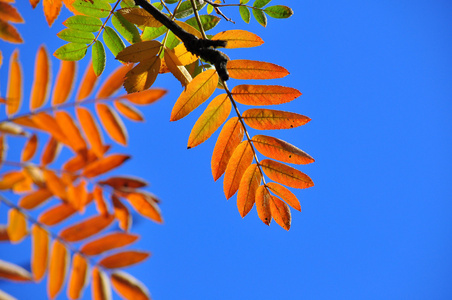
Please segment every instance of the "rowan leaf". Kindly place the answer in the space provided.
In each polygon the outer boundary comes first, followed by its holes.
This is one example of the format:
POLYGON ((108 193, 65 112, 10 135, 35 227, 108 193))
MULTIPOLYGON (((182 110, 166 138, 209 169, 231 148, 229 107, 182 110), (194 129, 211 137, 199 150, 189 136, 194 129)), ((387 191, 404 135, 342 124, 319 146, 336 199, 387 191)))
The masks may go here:
POLYGON ((184 44, 180 44, 173 49, 174 53, 181 65, 185 66, 190 64, 198 60, 198 56, 197 56, 193 54, 187 50, 184 44))
POLYGON ((47 22, 50 27, 56 19, 60 13, 60 12, 62 5, 62 0, 43 0, 43 4, 44 14, 47 22))
POLYGON ((110 14, 111 8, 110 4, 105 1, 101 0, 91 0, 87 1, 83 0, 75 0, 72 4, 73 8, 78 12, 84 15, 99 18, 106 18, 110 14))
POLYGON ((244 135, 244 131, 242 125, 237 117, 234 117, 227 121, 220 133, 214 148, 211 161, 211 168, 213 177, 215 181, 225 172, 228 163, 234 151, 239 144, 242 140, 244 135))
POLYGON ((255 202, 256 192, 261 182, 262 178, 259 168, 256 164, 252 164, 247 167, 240 181, 237 197, 237 206, 240 214, 242 218, 246 216, 252 208, 255 202))
POLYGON ((218 83, 218 75, 216 70, 208 70, 198 75, 188 84, 186 88, 181 94, 174 106, 172 111, 170 121, 176 121, 186 116, 195 109, 212 95, 216 88, 218 83))
POLYGON ((47 270, 48 263, 49 257, 49 235, 47 231, 43 228, 35 224, 31 227, 32 248, 31 263, 31 268, 33 276, 33 280, 39 282, 44 276, 47 270))
POLYGON ((53 55, 57 58, 63 61, 77 61, 81 59, 85 56, 88 47, 86 44, 80 43, 69 43, 60 47, 55 51, 53 55))
POLYGON ((307 123, 312 119, 305 116, 295 113, 276 110, 266 109, 248 109, 242 113, 242 117, 246 124, 251 127, 255 129, 261 130, 282 129, 288 129, 298 127, 307 123))
POLYGON ((103 44, 99 41, 97 40, 92 46, 92 67, 96 76, 100 76, 104 70, 105 69, 106 59, 106 55, 105 50, 103 44))
POLYGON ((129 43, 134 44, 141 41, 141 38, 137 28, 130 22, 118 12, 115 12, 111 19, 112 23, 115 28, 129 43))
POLYGON ((260 161, 260 164, 265 174, 271 179, 279 183, 295 188, 300 188, 300 189, 312 187, 314 184, 312 180, 305 174, 293 168, 281 163, 267 159, 260 161))
MULTIPOLYGON (((204 31, 207 31, 214 28, 220 21, 221 20, 219 17, 211 15, 199 15, 199 18, 201 22, 204 31)), ((189 19, 184 22, 188 24, 190 25, 196 29, 200 31, 196 17, 193 17, 189 19)))
POLYGON ((147 252, 132 250, 129 251, 125 251, 116 253, 105 257, 98 262, 98 266, 99 265, 105 268, 110 269, 122 268, 127 267, 139 263, 149 257, 150 254, 147 252))
POLYGON ((84 44, 89 44, 93 41, 95 37, 93 33, 76 29, 68 28, 67 28, 57 33, 58 37, 63 40, 69 42, 84 44))
POLYGON ((265 42, 261 38, 253 33, 243 30, 230 30, 224 31, 219 33, 212 37, 212 40, 223 40, 228 42, 225 48, 231 49, 236 48, 246 48, 260 46, 265 42))
POLYGON ((122 165, 126 160, 130 158, 130 156, 121 154, 111 154, 91 163, 86 167, 82 173, 83 176, 90 178, 98 176, 122 165))
POLYGON ((114 101, 113 104, 117 111, 123 116, 130 120, 138 122, 142 122, 144 121, 144 117, 142 113, 136 108, 130 105, 123 101, 114 101))
MULTIPOLYGON (((66 162, 63 166, 63 170, 71 173, 75 173, 80 170, 84 168, 98 159, 94 152, 90 149, 85 157, 78 154, 66 161, 66 162)), ((103 149, 104 152, 108 152, 111 146, 110 145, 106 145, 103 149)))
POLYGON ((81 101, 88 97, 91 93, 92 92, 97 81, 98 77, 94 71, 94 70, 93 66, 91 61, 87 66, 83 77, 77 93, 76 100, 77 101, 81 101))
POLYGON ((8 223, 7 232, 9 237, 9 241, 14 244, 19 243, 26 237, 28 233, 27 226, 27 220, 25 216, 22 212, 15 208, 11 208, 8 212, 8 223))
POLYGON ((48 200, 53 194, 46 188, 41 188, 39 189, 34 191, 22 197, 19 202, 19 206, 27 210, 36 208, 48 200))
POLYGON ((286 103, 291 101, 300 96, 301 94, 299 91, 293 88, 274 85, 238 85, 233 88, 231 92, 235 100, 240 103, 246 105, 272 105, 286 103))
POLYGON ((40 112, 40 113, 33 115, 31 120, 39 129, 47 132, 53 137, 57 140, 65 144, 68 144, 66 137, 59 126, 54 117, 44 112, 40 112))
POLYGON ((112 202, 114 211, 114 215, 115 217, 118 221, 119 228, 120 228, 125 231, 129 231, 131 227, 132 223, 132 217, 127 208, 116 195, 112 194, 112 202))
POLYGON ((76 114, 80 124, 81 124, 84 133, 95 155, 100 159, 104 154, 103 139, 97 123, 93 117, 88 109, 81 107, 76 107, 76 114))
POLYGON ((250 12, 248 8, 249 7, 244 6, 240 6, 239 8, 239 12, 242 19, 245 23, 249 24, 251 16, 250 12))
POLYGON ((280 226, 286 230, 290 230, 291 220, 291 215, 290 210, 286 204, 275 196, 271 196, 270 203, 271 214, 273 218, 280 226))
POLYGON ((126 78, 124 82, 124 87, 128 93, 140 92, 145 90, 152 86, 156 79, 161 65, 161 61, 160 57, 156 56, 152 58, 141 62, 132 69, 126 74, 126 78))
POLYGON ((107 276, 101 269, 96 266, 96 267, 93 268, 92 273, 92 281, 91 285, 92 289, 92 299, 95 300, 111 300, 112 298, 111 291, 111 287, 107 276))
POLYGON ((65 245, 58 240, 54 240, 52 246, 50 257, 49 268, 49 272, 47 281, 48 285, 47 284, 48 297, 52 299, 56 297, 59 293, 65 281, 70 260, 69 253, 65 245))
POLYGON ((286 6, 282 5, 273 5, 275 6, 271 6, 264 9, 264 12, 268 14, 270 17, 277 18, 288 18, 293 15, 293 10, 290 8, 286 6))
POLYGON ((24 23, 24 21, 17 9, 10 5, 4 2, 0 2, 0 19, 11 22, 16 23, 24 23))
POLYGON ((149 300, 150 296, 149 292, 144 284, 129 274, 124 272, 116 271, 111 273, 110 277, 112 285, 115 291, 121 296, 125 299, 144 300, 149 300))
POLYGON ((152 27, 160 27, 163 25, 158 21, 150 14, 145 10, 143 8, 135 7, 130 7, 132 8, 126 7, 128 8, 123 8, 117 11, 120 14, 127 20, 130 22, 139 26, 152 27))
POLYGON ((230 77, 236 79, 271 79, 282 78, 288 75, 289 73, 286 69, 280 66, 271 63, 249 60, 230 60, 227 64, 227 68, 229 72, 230 77))
POLYGON ((295 209, 301 212, 301 206, 299 201, 295 195, 289 190, 283 186, 279 184, 272 182, 268 183, 267 182, 267 187, 275 194, 281 198, 288 204, 295 209))
POLYGON ((102 34, 104 42, 107 47, 112 53, 115 57, 125 48, 125 44, 113 28, 106 26, 104 29, 103 34, 102 34))
MULTIPOLYGON (((184 30, 194 35, 198 38, 202 39, 202 34, 195 28, 187 23, 176 20, 176 24, 178 25, 184 30)), ((167 48, 172 49, 176 47, 180 42, 180 40, 174 33, 170 31, 168 34, 168 37, 166 42, 165 45, 167 48)))
POLYGON ((131 94, 128 94, 120 96, 119 99, 125 99, 130 102, 137 105, 146 105, 151 104, 162 98, 167 92, 167 91, 163 89, 154 88, 143 91, 131 94))
POLYGON ((258 151, 265 156, 281 161, 288 163, 297 164, 308 164, 314 162, 314 159, 306 153, 300 149, 286 142, 276 138, 268 136, 262 135, 257 135, 252 138, 253 144, 257 151, 258 151))
POLYGON ((126 196, 128 201, 132 206, 139 214, 156 222, 162 224, 163 220, 160 209, 157 204, 158 201, 151 194, 145 193, 130 193, 126 196))
POLYGON ((181 84, 181 85, 185 87, 188 83, 192 81, 192 78, 190 74, 179 60, 175 53, 173 49, 165 49, 164 54, 164 61, 167 67, 173 75, 181 84))
POLYGON ((262 10, 253 8, 252 11, 253 16, 254 16, 258 23, 264 27, 268 26, 267 25, 267 18, 265 14, 262 10))
POLYGON ((1 19, 0 20, 0 39, 4 40, 11 43, 23 43, 23 40, 21 36, 16 29, 16 28, 7 22, 1 19))
POLYGON ((101 215, 109 215, 109 211, 107 205, 103 196, 103 192, 102 188, 97 185, 95 185, 93 191, 93 197, 96 204, 96 208, 100 216, 101 215))
POLYGON ((73 61, 61 61, 60 67, 52 94, 52 104, 53 106, 61 104, 67 101, 73 87, 75 81, 76 67, 76 63, 73 61))
POLYGON ((23 82, 22 69, 21 64, 19 60, 19 50, 15 49, 10 58, 7 89, 6 98, 7 102, 6 109, 7 116, 11 116, 15 114, 19 111, 22 102, 23 92, 23 82))
POLYGON ((44 168, 43 173, 44 177, 47 187, 52 193, 54 195, 60 198, 61 199, 66 200, 67 198, 66 190, 66 186, 62 181, 55 173, 54 171, 45 169, 44 168))
POLYGON ((190 134, 187 147, 190 149, 204 142, 225 122, 229 115, 232 107, 231 101, 229 99, 227 94, 221 94, 214 98, 207 107, 203 113, 196 122, 190 134))
POLYGON ((122 86, 123 85, 126 73, 133 67, 133 64, 127 64, 129 65, 124 65, 119 67, 111 74, 109 76, 103 83, 99 89, 98 94, 97 92, 96 98, 107 98, 111 96, 119 90, 122 86))
POLYGON ((114 218, 112 215, 104 216, 106 215, 96 215, 98 216, 91 217, 81 222, 66 228, 61 231, 59 235, 63 240, 70 242, 76 242, 85 239, 98 233, 103 230, 113 222, 114 218))
POLYGON ((243 175, 248 167, 252 162, 253 158, 253 154, 252 147, 248 141, 242 141, 237 147, 232 154, 227 166, 223 182, 223 187, 226 198, 227 199, 231 198, 235 194, 238 189, 243 175))
POLYGON ((19 171, 11 171, 3 175, 0 181, 0 190, 8 190, 13 188, 13 186, 21 181, 25 180, 25 177, 23 172, 19 171))
POLYGON ((82 30, 80 31, 91 32, 95 32, 99 31, 103 23, 102 22, 99 18, 89 16, 77 15, 76 16, 72 16, 63 22, 64 23, 62 24, 71 29, 82 30))
POLYGON ((89 242, 83 245, 80 250, 84 255, 91 256, 98 255, 111 250, 127 246, 138 240, 139 236, 123 232, 114 232, 103 236, 95 240, 89 242))
POLYGON ((50 79, 51 75, 50 62, 47 51, 43 44, 39 49, 37 53, 35 61, 34 74, 34 78, 30 100, 30 109, 32 111, 41 107, 44 105, 47 99, 50 85, 50 79))
POLYGON ((141 35, 141 39, 144 41, 148 41, 153 40, 159 37, 169 30, 164 26, 160 26, 158 27, 144 27, 143 33, 141 35))
POLYGON ((0 132, 7 134, 13 135, 24 136, 26 135, 26 133, 21 126, 11 122, 5 121, 4 121, 0 123, 0 132))
POLYGON ((80 212, 83 213, 86 205, 88 201, 88 193, 86 187, 86 181, 82 179, 79 183, 79 184, 74 186, 72 182, 68 184, 67 193, 67 202, 71 204, 76 209, 80 212))
POLYGON ((43 224, 48 226, 52 226, 57 224, 65 220, 78 211, 76 209, 72 207, 72 205, 65 203, 61 203, 45 211, 39 216, 38 221, 43 224))
POLYGON ((127 130, 124 124, 121 119, 115 111, 110 108, 107 104, 101 103, 96 103, 96 111, 99 118, 106 132, 110 137, 112 139, 118 143, 122 145, 127 145, 127 138, 128 140, 127 130))
POLYGON ((79 253, 75 253, 72 260, 71 272, 70 274, 67 291, 67 295, 69 299, 79 299, 82 295, 85 287, 87 283, 89 266, 86 258, 79 253))
POLYGON ((151 40, 153 41, 148 41, 138 42, 131 45, 125 48, 117 54, 116 59, 126 62, 139 62, 154 58, 158 53, 162 45, 159 41, 151 40))
POLYGON ((23 268, 17 265, 0 259, 0 278, 5 278, 5 279, 14 281, 23 282, 31 281, 32 279, 30 272, 29 272, 23 268))
POLYGON ((61 111, 56 111, 55 116, 56 120, 63 132, 67 138, 70 146, 74 152, 79 153, 86 156, 87 145, 84 139, 81 134, 80 130, 74 121, 73 116, 69 115, 66 111, 60 110, 61 111))
POLYGON ((270 0, 255 0, 253 4, 253 7, 257 8, 261 8, 268 4, 268 3, 272 1, 270 0))

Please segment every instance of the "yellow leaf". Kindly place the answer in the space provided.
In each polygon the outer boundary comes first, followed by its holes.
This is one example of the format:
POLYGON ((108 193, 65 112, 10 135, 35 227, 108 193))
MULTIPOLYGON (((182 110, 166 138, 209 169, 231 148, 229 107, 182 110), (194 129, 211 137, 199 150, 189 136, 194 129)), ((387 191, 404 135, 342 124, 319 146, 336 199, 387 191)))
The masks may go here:
POLYGON ((124 18, 130 22, 139 26, 152 27, 159 27, 163 25, 158 21, 150 14, 145 10, 142 8, 136 7, 132 7, 130 8, 123 8, 117 11, 124 17, 124 18))
POLYGON ((60 68, 56 80, 54 88, 52 92, 52 100, 51 102, 53 106, 61 104, 66 102, 72 90, 75 79, 76 69, 76 61, 60 61, 60 68))
POLYGON ((228 42, 225 48, 243 48, 254 47, 262 45, 265 42, 261 38, 253 33, 243 30, 230 30, 224 31, 219 33, 212 37, 212 40, 224 40, 228 42))
POLYGON ((124 82, 124 87, 128 93, 140 92, 145 90, 152 86, 155 81, 157 77, 161 62, 161 59, 157 56, 154 57, 141 62, 132 69, 126 74, 126 78, 124 82))
POLYGON ((120 114, 132 121, 142 122, 144 121, 144 117, 142 113, 136 108, 122 101, 114 101, 114 106, 120 114))
POLYGON ((228 163, 225 173, 223 184, 224 192, 227 199, 231 198, 235 194, 239 187, 242 177, 246 170, 253 160, 253 154, 252 147, 248 141, 242 141, 237 147, 234 151, 228 163))
POLYGON ((50 84, 50 78, 51 74, 50 61, 47 51, 43 44, 39 49, 36 56, 35 63, 34 74, 34 78, 30 100, 30 110, 32 111, 41 107, 45 104, 48 95, 50 84))
POLYGON ((282 227, 286 230, 290 230, 291 220, 291 214, 289 209, 287 205, 282 201, 276 197, 275 196, 271 196, 270 204, 271 214, 274 220, 282 227))
POLYGON ((33 275, 33 279, 39 282, 44 276, 46 272, 48 263, 49 253, 49 235, 47 231, 43 228, 35 224, 31 228, 32 246, 31 267, 33 275))
POLYGON ((80 124, 81 124, 84 133, 93 151, 98 158, 100 158, 104 155, 104 151, 103 140, 101 133, 97 124, 91 113, 88 109, 81 107, 76 107, 76 114, 80 124))
POLYGON ((125 99, 132 103, 136 104, 137 105, 146 105, 151 104, 155 102, 164 96, 167 92, 167 91, 163 89, 153 88, 144 91, 130 94, 123 95, 118 98, 123 99, 125 99))
POLYGON ((237 206, 240 214, 242 218, 246 216, 252 208, 255 202, 256 195, 256 191, 258 188, 262 179, 262 175, 260 172, 259 167, 255 164, 253 164, 248 166, 243 174, 239 185, 237 197, 237 206))
POLYGON ((174 52, 174 50, 166 49, 165 47, 164 56, 164 60, 166 64, 167 67, 173 75, 181 84, 181 85, 185 87, 188 83, 192 81, 192 78, 190 74, 182 64, 177 57, 174 52))
POLYGON ((231 78, 238 79, 272 79, 281 78, 286 76, 290 73, 286 69, 280 66, 271 63, 258 61, 246 60, 230 60, 227 64, 227 69, 231 78))
POLYGON ((23 93, 23 89, 22 68, 19 59, 19 51, 16 49, 12 54, 10 60, 8 80, 6 98, 7 101, 6 112, 9 117, 15 114, 19 111, 21 105, 23 93))
POLYGON ((190 64, 198 60, 198 57, 187 50, 184 44, 182 43, 181 43, 173 49, 174 53, 181 65, 185 66, 190 64))
POLYGON ((95 300, 111 300, 112 298, 111 291, 111 287, 107 276, 102 270, 97 267, 94 267, 92 271, 92 281, 91 285, 92 289, 92 299, 95 300))
POLYGON ((89 265, 85 257, 76 252, 73 257, 71 271, 67 291, 67 295, 69 299, 78 299, 82 296, 85 286, 87 282, 88 274, 88 269, 89 265))
POLYGON ((297 127, 308 123, 311 119, 305 116, 295 113, 276 110, 266 109, 248 109, 242 113, 242 117, 246 124, 251 127, 255 129, 263 130, 276 129, 288 129, 297 127))
POLYGON ((201 73, 194 78, 187 86, 178 99, 175 104, 172 111, 170 121, 176 121, 186 116, 201 104, 205 101, 212 95, 216 88, 218 83, 218 75, 216 71, 211 69, 201 73))
POLYGON ((144 41, 133 44, 127 47, 120 51, 116 57, 116 59, 121 61, 128 62, 142 62, 146 60, 153 59, 159 52, 162 45, 157 41, 153 40, 151 41, 144 41))
POLYGON ((132 250, 120 252, 107 256, 100 260, 98 264, 103 267, 109 269, 121 268, 130 266, 139 263, 149 257, 150 254, 147 252, 132 250))
POLYGON ((56 297, 59 293, 65 281, 70 260, 69 254, 64 244, 63 244, 58 240, 54 240, 53 243, 50 258, 47 291, 48 289, 48 297, 52 299, 56 297))
POLYGON ((99 118, 105 130, 110 137, 111 138, 118 143, 123 145, 127 145, 127 131, 121 119, 115 111, 110 108, 107 104, 101 103, 96 103, 96 111, 99 118))
POLYGON ((308 164, 314 162, 314 159, 306 153, 300 149, 286 142, 276 138, 268 136, 262 135, 257 135, 252 138, 253 144, 258 151, 265 156, 281 161, 288 163, 297 164, 308 164))
POLYGON ((295 188, 300 188, 300 189, 312 187, 314 184, 312 180, 305 174, 293 168, 278 162, 267 159, 260 161, 260 164, 265 174, 271 179, 279 183, 295 188))
POLYGON ((111 272, 111 279, 112 285, 116 292, 120 295, 125 299, 144 300, 149 300, 150 298, 149 292, 144 284, 140 282, 135 278, 129 274, 124 272, 119 271, 111 272))
POLYGON ((90 95, 93 90, 98 78, 98 77, 95 73, 92 64, 91 60, 90 62, 87 66, 81 83, 78 90, 76 98, 76 101, 81 101, 85 99, 90 95))
POLYGON ((24 237, 28 234, 27 225, 27 220, 24 214, 17 209, 15 208, 11 208, 8 212, 8 223, 7 232, 11 243, 17 243, 21 242, 24 237))
POLYGON ((89 178, 97 176, 107 172, 123 164, 126 160, 131 157, 127 155, 117 154, 112 154, 102 158, 90 164, 86 167, 82 173, 82 175, 89 178))
POLYGON ((85 255, 91 256, 98 255, 110 250, 119 248, 124 247, 138 240, 139 236, 127 233, 121 232, 114 232, 89 242, 81 247, 80 251, 85 255))
POLYGON ((28 271, 21 267, 15 264, 2 260, 0 260, 0 278, 4 278, 9 280, 22 282, 31 281, 31 275, 28 271))
POLYGON ((271 220, 271 216, 270 203, 271 196, 266 187, 262 185, 257 188, 255 199, 257 212, 259 217, 266 225, 270 225, 271 220))
POLYGON ((274 85, 239 85, 234 87, 231 91, 235 100, 241 104, 250 105, 272 105, 286 103, 291 101, 300 96, 301 94, 299 91, 293 88, 274 85))
POLYGON ((106 215, 96 215, 98 216, 91 217, 83 221, 62 230, 59 235, 62 239, 71 242, 76 242, 85 239, 98 233, 103 230, 113 222, 114 218, 112 215, 104 216, 106 215))
POLYGON ((214 98, 207 107, 203 113, 196 122, 190 134, 187 147, 190 149, 204 142, 225 122, 229 115, 232 107, 231 101, 229 99, 227 94, 221 94, 214 98))
POLYGON ((45 169, 43 171, 44 178, 47 185, 47 187, 53 194, 63 200, 66 200, 67 198, 66 190, 66 186, 62 181, 55 173, 54 171, 45 169))
POLYGON ((37 139, 37 135, 35 134, 33 134, 28 140, 25 145, 22 151, 21 156, 21 160, 22 162, 26 162, 33 158, 36 152, 38 140, 37 139))

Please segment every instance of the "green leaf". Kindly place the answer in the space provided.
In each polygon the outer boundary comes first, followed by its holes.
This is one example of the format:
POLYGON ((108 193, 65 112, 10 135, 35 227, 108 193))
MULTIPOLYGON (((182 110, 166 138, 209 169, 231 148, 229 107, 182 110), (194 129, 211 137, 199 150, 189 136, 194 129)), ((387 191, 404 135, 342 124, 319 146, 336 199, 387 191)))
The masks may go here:
POLYGON ((244 22, 248 24, 250 22, 250 18, 251 18, 250 12, 248 8, 244 6, 240 6, 239 9, 240 15, 244 22))
POLYGON ((59 48, 54 52, 54 56, 61 60, 72 61, 76 61, 81 59, 85 56, 87 49, 88 46, 86 44, 74 43, 69 43, 59 48))
POLYGON ((103 18, 108 17, 109 13, 110 15, 111 8, 110 4, 102 0, 92 0, 88 1, 84 0, 75 0, 72 4, 75 10, 84 15, 100 18, 103 18))
POLYGON ((71 42, 78 43, 90 44, 94 39, 95 38, 93 33, 79 30, 75 29, 68 28, 61 31, 57 34, 58 37, 65 41, 71 42))
POLYGON ((133 44, 141 41, 141 38, 137 28, 135 25, 125 19, 120 13, 116 12, 115 12, 113 17, 112 18, 112 23, 113 25, 116 29, 129 43, 133 44))
POLYGON ((214 7, 212 5, 208 4, 207 9, 207 13, 210 14, 213 12, 214 7))
MULTIPOLYGON (((185 18, 193 14, 194 13, 193 10, 190 0, 185 0, 179 7, 178 11, 176 12, 175 17, 178 19, 185 18)), ((203 4, 198 0, 196 0, 196 6, 199 12, 206 4, 203 0, 203 4)))
POLYGON ((264 9, 265 13, 267 13, 270 17, 277 18, 287 18, 293 15, 293 10, 290 8, 286 6, 282 5, 274 5, 276 6, 271 6, 264 9))
POLYGON ((254 16, 258 23, 262 25, 264 27, 266 27, 267 23, 267 18, 265 14, 262 10, 258 9, 253 9, 252 11, 254 16))
POLYGON ((100 29, 102 25, 102 21, 99 19, 94 17, 79 15, 76 16, 73 16, 69 18, 63 22, 64 23, 62 24, 71 29, 75 29, 88 32, 96 32, 100 29))
POLYGON ((173 4, 179 1, 180 0, 165 0, 164 2, 168 4, 173 4))
POLYGON ((268 4, 268 3, 272 1, 270 0, 256 0, 253 5, 253 7, 257 8, 261 8, 268 4))
POLYGON ((158 27, 145 27, 145 28, 142 34, 141 39, 144 41, 153 40, 157 38, 163 34, 167 31, 167 28, 165 26, 162 26, 158 27))
POLYGON ((240 0, 240 4, 247 4, 249 1, 250 0, 240 0))
POLYGON ((96 75, 96 76, 100 76, 102 73, 105 67, 106 61, 106 55, 104 47, 102 43, 103 42, 101 42, 97 40, 92 46, 92 63, 93 69, 96 75))
POLYGON ((165 47, 169 49, 174 49, 180 42, 180 40, 170 31, 168 34, 168 36, 166 42, 165 47))
MULTIPOLYGON (((208 15, 200 15, 201 24, 202 24, 204 31, 207 31, 213 28, 218 24, 221 19, 219 17, 208 15)), ((193 17, 189 19, 184 22, 196 28, 199 32, 200 30, 198 24, 196 20, 196 17, 193 17)))
POLYGON ((125 44, 124 43, 117 33, 112 28, 107 26, 104 30, 103 35, 103 39, 106 46, 107 46, 116 58, 117 54, 125 48, 125 44))
MULTIPOLYGON (((135 6, 135 1, 133 0, 122 0, 120 4, 121 6, 121 8, 126 8, 135 7, 136 5, 135 6)), ((115 3, 118 0, 114 0, 115 3)))

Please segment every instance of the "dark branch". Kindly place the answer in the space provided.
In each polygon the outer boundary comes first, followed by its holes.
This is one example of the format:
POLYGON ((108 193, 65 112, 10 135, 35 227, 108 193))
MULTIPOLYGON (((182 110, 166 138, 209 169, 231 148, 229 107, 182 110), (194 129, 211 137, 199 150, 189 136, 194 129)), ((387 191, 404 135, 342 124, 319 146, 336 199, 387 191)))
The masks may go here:
POLYGON ((187 50, 191 52, 191 53, 200 57, 204 60, 214 65, 220 77, 223 81, 227 81, 230 78, 226 67, 228 59, 223 53, 213 48, 221 47, 225 47, 227 43, 226 41, 218 40, 200 39, 185 30, 152 5, 145 0, 135 0, 135 4, 139 5, 154 17, 154 18, 165 26, 175 34, 184 44, 187 50))

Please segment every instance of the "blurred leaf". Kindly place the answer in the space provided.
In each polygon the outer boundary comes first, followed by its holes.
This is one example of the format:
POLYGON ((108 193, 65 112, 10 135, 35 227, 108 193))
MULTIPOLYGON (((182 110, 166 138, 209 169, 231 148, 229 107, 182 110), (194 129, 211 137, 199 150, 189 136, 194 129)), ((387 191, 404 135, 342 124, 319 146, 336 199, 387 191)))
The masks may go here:
POLYGON ((22 212, 15 208, 11 208, 8 212, 8 224, 7 231, 9 238, 10 242, 14 244, 19 243, 28 235, 27 220, 25 216, 22 212))
POLYGON ((120 295, 125 299, 146 300, 150 299, 149 292, 145 286, 145 285, 129 274, 124 272, 118 271, 114 271, 116 272, 112 272, 110 276, 112 285, 116 292, 120 295))
POLYGON ((25 209, 33 209, 39 206, 49 199, 53 194, 46 188, 41 188, 39 189, 34 191, 22 197, 19 202, 19 206, 25 209))
POLYGON ((156 201, 151 195, 143 193, 130 193, 127 197, 127 199, 132 206, 137 212, 143 216, 148 218, 158 223, 163 223, 163 220, 160 209, 158 206, 156 201))
POLYGON ((98 264, 103 267, 109 269, 121 268, 130 266, 139 263, 149 257, 150 254, 147 252, 132 250, 128 250, 130 251, 125 251, 117 253, 107 256, 100 260, 98 264))
POLYGON ((15 27, 6 22, 1 19, 0 20, 0 39, 4 40, 11 43, 23 43, 23 39, 17 31, 15 27))
POLYGON ((101 254, 108 251, 119 248, 124 247, 138 240, 139 236, 127 233, 121 232, 114 232, 103 236, 95 240, 89 242, 82 246, 80 250, 84 255, 92 256, 101 254))
POLYGON ((101 269, 96 266, 96 267, 93 268, 92 273, 92 280, 91 284, 92 292, 92 299, 95 300, 111 300, 112 298, 111 291, 111 287, 107 276, 101 269))
POLYGON ((42 45, 39 49, 36 56, 35 62, 34 73, 34 77, 30 99, 30 110, 34 110, 42 107, 45 103, 48 95, 50 84, 51 69, 50 62, 46 48, 42 45))
POLYGON ((158 88, 154 88, 143 91, 131 94, 128 94, 120 96, 120 99, 125 99, 134 104, 139 105, 146 105, 151 104, 162 98, 167 92, 166 90, 158 88))
POLYGON ((67 293, 69 299, 78 299, 82 296, 84 287, 87 283, 88 275, 88 270, 89 266, 86 258, 79 253, 75 253, 73 257, 70 276, 68 284, 67 293))
POLYGON ((111 154, 111 155, 103 157, 87 166, 82 173, 82 175, 89 178, 98 176, 122 165, 126 160, 130 158, 130 156, 121 154, 111 154))
POLYGON ((13 281, 25 282, 30 281, 32 280, 31 275, 28 271, 21 267, 15 264, 2 260, 0 260, 0 278, 2 278, 13 281))
POLYGON ((32 246, 31 267, 33 275, 33 279, 39 282, 44 276, 47 270, 48 263, 49 257, 49 235, 47 231, 43 228, 35 224, 31 227, 32 246))
POLYGON ((8 116, 12 116, 18 112, 21 106, 23 93, 23 82, 22 69, 21 64, 19 60, 19 50, 15 49, 10 58, 7 90, 6 97, 7 103, 6 108, 6 112, 8 116))
POLYGON ((99 118, 104 128, 107 133, 113 140, 122 145, 127 145, 127 138, 128 140, 127 130, 124 124, 118 114, 106 104, 102 103, 96 103, 96 111, 99 118))
POLYGON ((127 208, 121 201, 118 197, 113 194, 111 200, 112 198, 112 202, 114 211, 114 215, 115 217, 118 221, 119 228, 120 228, 124 231, 129 231, 131 227, 132 223, 132 219, 128 209, 127 208))
POLYGON ((49 271, 47 282, 48 282, 47 291, 48 289, 48 297, 52 299, 56 297, 59 293, 65 281, 70 260, 69 254, 64 244, 62 244, 59 240, 55 240, 54 239, 50 256, 49 271))
POLYGON ((84 133, 93 151, 99 158, 103 156, 104 152, 103 139, 97 123, 88 109, 81 107, 76 107, 76 113, 77 117, 82 127, 84 133))
POLYGON ((43 224, 48 226, 52 226, 57 224, 65 220, 77 212, 77 210, 72 207, 72 205, 66 203, 62 203, 48 209, 41 214, 40 215, 38 219, 39 222, 43 224))
POLYGON ((96 215, 98 216, 91 217, 71 226, 64 229, 58 235, 63 239, 69 242, 77 242, 92 236, 98 233, 103 230, 108 226, 109 226, 114 219, 112 215, 107 216, 101 215, 96 215))
POLYGON ((115 101, 113 102, 114 106, 119 113, 130 120, 138 122, 142 122, 144 121, 144 117, 142 113, 136 108, 130 105, 123 101, 115 101))
POLYGON ((122 86, 124 82, 125 76, 129 70, 133 67, 133 64, 127 64, 129 65, 124 65, 119 67, 113 72, 109 75, 109 76, 102 84, 97 93, 96 98, 107 98, 111 96, 119 90, 122 86))
POLYGON ((90 62, 87 66, 81 83, 79 86, 78 93, 77 91, 76 101, 81 101, 88 97, 91 93, 93 90, 98 78, 95 73, 93 67, 92 62, 90 62))

